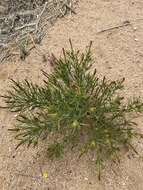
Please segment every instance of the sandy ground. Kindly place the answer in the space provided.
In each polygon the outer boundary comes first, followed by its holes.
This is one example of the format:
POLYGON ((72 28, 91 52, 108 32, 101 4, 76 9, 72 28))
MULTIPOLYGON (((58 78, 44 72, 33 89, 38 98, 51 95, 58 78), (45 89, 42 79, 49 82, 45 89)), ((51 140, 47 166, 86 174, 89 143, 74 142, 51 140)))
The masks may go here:
MULTIPOLYGON (((125 96, 143 96, 143 0, 79 0, 78 6, 76 10, 77 14, 73 16, 69 16, 58 21, 49 31, 39 48, 47 54, 53 52, 57 55, 61 55, 61 47, 69 47, 68 39, 71 38, 75 47, 82 50, 92 39, 94 43, 92 49, 95 65, 98 71, 99 75, 106 75, 112 79, 126 77, 125 85, 126 89, 124 92, 125 96), (131 25, 115 29, 101 33, 97 33, 102 30, 122 24, 125 21, 130 21, 131 25)), ((46 145, 39 145, 39 149, 27 149, 23 147, 15 151, 16 142, 7 129, 14 126, 15 115, 7 111, 0 109, 0 190, 143 190, 143 159, 139 156, 124 155, 119 166, 114 164, 108 163, 102 174, 102 179, 99 183, 96 174, 94 159, 91 163, 88 159, 92 160, 92 156, 88 155, 83 157, 79 162, 76 158, 78 151, 68 152, 62 159, 51 162, 46 155, 46 145), (41 175, 41 171, 49 171, 49 177, 45 180, 41 175)), ((0 94, 4 94, 9 85, 9 78, 20 79, 28 78, 40 83, 41 79, 41 69, 48 71, 50 70, 48 61, 43 63, 42 57, 37 50, 33 50, 30 56, 23 62, 19 61, 0 65, 0 94)), ((138 151, 143 155, 143 140, 136 140, 134 143, 138 151)), ((143 131, 143 117, 138 117, 136 121, 140 130, 143 131)))

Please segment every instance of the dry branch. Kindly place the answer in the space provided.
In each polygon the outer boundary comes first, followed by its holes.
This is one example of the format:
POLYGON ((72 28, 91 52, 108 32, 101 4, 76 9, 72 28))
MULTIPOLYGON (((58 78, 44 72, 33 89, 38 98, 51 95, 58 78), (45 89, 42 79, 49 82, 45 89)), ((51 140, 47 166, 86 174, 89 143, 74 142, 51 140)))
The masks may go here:
MULTIPOLYGON (((73 8, 73 3, 77 2, 75 1, 77 0, 50 0, 45 2, 44 0, 34 0, 36 1, 28 0, 23 1, 21 0, 12 0, 14 1, 9 0, 8 3, 8 10, 2 15, 0 15, 0 62, 1 62, 5 61, 8 57, 8 59, 13 55, 12 48, 13 50, 13 45, 17 47, 17 52, 19 51, 19 47, 23 47, 26 49, 31 49, 30 45, 31 44, 27 42, 29 38, 29 34, 33 35, 34 43, 39 44, 43 38, 43 36, 47 33, 48 27, 56 21, 58 17, 62 17, 66 15, 64 14, 71 13, 75 13, 74 9, 73 8)), ((29 50, 25 50, 28 51, 29 53, 29 50)))
POLYGON ((109 31, 116 29, 117 29, 127 26, 131 25, 130 21, 126 21, 121 24, 117 26, 109 27, 111 28, 104 29, 98 32, 97 34, 103 33, 109 31))

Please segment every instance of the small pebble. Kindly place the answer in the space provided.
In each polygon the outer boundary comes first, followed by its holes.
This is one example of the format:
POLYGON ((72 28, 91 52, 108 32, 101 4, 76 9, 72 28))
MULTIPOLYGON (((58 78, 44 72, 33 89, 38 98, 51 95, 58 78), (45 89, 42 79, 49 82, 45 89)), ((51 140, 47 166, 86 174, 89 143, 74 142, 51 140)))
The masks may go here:
POLYGON ((136 38, 133 40, 138 41, 138 39, 136 38))
POLYGON ((72 172, 72 170, 69 170, 70 175, 72 172))
POLYGON ((88 178, 86 177, 85 176, 84 180, 88 181, 88 178))
POLYGON ((132 28, 134 29, 135 32, 137 29, 137 27, 132 28))

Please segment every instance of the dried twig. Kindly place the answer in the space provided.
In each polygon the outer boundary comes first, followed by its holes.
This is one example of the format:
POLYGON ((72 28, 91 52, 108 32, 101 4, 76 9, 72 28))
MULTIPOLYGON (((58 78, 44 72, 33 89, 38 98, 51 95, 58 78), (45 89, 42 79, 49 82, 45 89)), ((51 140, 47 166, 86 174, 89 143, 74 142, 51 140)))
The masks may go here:
POLYGON ((36 26, 35 25, 37 24, 35 23, 28 23, 30 24, 26 24, 20 27, 15 28, 15 31, 20 30, 26 27, 36 26))
MULTIPOLYGON (((47 33, 48 26, 52 24, 56 21, 58 17, 65 16, 65 14, 70 13, 75 13, 72 6, 74 1, 75 2, 77 1, 75 0, 53 0, 49 1, 47 0, 44 4, 43 2, 45 1, 37 0, 36 1, 30 0, 26 1, 18 0, 11 0, 13 1, 9 1, 9 11, 5 14, 0 16, 0 47, 2 51, 0 49, 0 58, 1 56, 0 62, 5 60, 6 58, 7 60, 7 54, 3 53, 6 51, 10 51, 8 49, 9 47, 11 51, 8 53, 12 55, 13 57, 13 53, 11 49, 11 42, 14 42, 17 48, 16 52, 20 47, 19 43, 20 44, 24 44, 30 33, 33 37, 34 41, 34 43, 40 43, 43 37, 43 35, 47 33)), ((28 46, 26 48, 30 49, 28 46)), ((34 47, 36 47, 35 44, 34 47)), ((30 42, 29 45, 30 47, 30 42)))
POLYGON ((45 10, 48 3, 49 2, 45 2, 44 6, 41 12, 38 16, 37 22, 36 25, 36 31, 35 32, 39 31, 38 30, 39 23, 42 16, 45 10))
POLYGON ((96 33, 98 34, 102 33, 116 29, 117 29, 127 26, 131 25, 130 21, 127 21, 123 22, 123 24, 109 28, 102 30, 96 33))
POLYGON ((33 44, 33 45, 37 51, 38 54, 43 56, 43 51, 40 50, 37 46, 34 40, 32 35, 30 33, 29 35, 31 40, 33 44))
POLYGON ((70 10, 70 13, 76 14, 77 13, 73 10, 71 2, 70 1, 70 5, 66 4, 68 3, 63 4, 67 7, 66 8, 70 10))
POLYGON ((35 14, 35 10, 24 10, 26 11, 22 11, 14 13, 7 15, 3 16, 5 17, 0 17, 0 20, 11 19, 18 16, 23 16, 34 15, 35 14))
POLYGON ((42 179, 42 177, 34 176, 26 174, 18 173, 14 173, 17 175, 24 176, 25 177, 29 177, 35 179, 42 179))

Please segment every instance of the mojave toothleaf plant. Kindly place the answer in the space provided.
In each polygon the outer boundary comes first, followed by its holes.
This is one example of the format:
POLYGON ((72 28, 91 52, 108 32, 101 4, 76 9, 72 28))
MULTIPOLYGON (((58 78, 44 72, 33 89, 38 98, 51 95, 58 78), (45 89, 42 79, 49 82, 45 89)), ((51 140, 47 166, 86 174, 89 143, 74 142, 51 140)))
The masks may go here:
POLYGON ((98 169, 100 179, 100 169, 106 158, 119 159, 118 152, 125 146, 131 148, 136 151, 131 144, 132 138, 137 135, 137 131, 132 127, 136 124, 130 118, 128 113, 133 112, 143 112, 143 102, 138 98, 134 98, 126 103, 125 104, 124 97, 119 95, 118 91, 123 89, 123 85, 124 79, 114 81, 110 81, 105 78, 99 79, 96 74, 96 69, 92 70, 93 63, 91 55, 91 43, 84 53, 74 49, 70 40, 71 49, 67 51, 63 48, 63 57, 57 58, 54 55, 51 63, 54 67, 53 72, 49 74, 44 71, 42 71, 45 77, 43 85, 39 86, 27 80, 17 81, 12 80, 12 85, 5 96, 1 96, 5 99, 6 107, 12 112, 18 112, 19 114, 15 128, 10 129, 16 133, 16 137, 19 141, 18 147, 23 144, 36 146, 39 140, 42 139, 48 140, 48 136, 50 133, 61 135, 61 138, 56 138, 54 143, 48 147, 49 155, 57 157, 64 153, 64 148, 79 142, 80 150, 79 157, 88 152, 95 151, 96 155, 96 165, 98 169), (87 138, 82 138, 84 134, 87 138))

